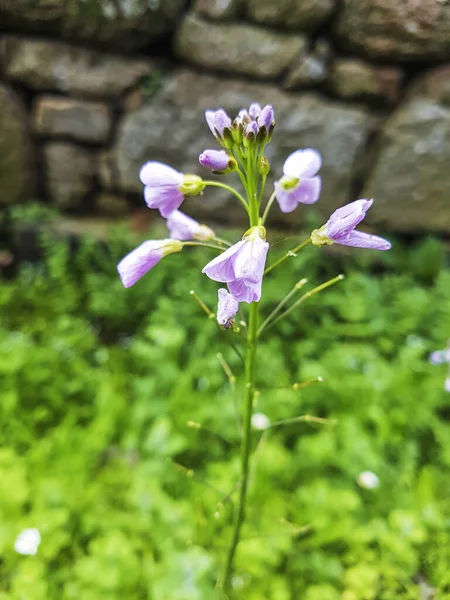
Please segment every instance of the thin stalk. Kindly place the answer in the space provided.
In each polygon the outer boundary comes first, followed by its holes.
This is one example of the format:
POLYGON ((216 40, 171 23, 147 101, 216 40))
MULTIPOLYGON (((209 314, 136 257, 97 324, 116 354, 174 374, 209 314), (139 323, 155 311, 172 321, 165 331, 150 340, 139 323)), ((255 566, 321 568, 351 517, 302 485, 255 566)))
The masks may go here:
POLYGON ((262 218, 262 225, 264 225, 270 211, 272 205, 276 197, 276 192, 274 191, 270 197, 265 208, 262 218))
POLYGON ((258 330, 258 337, 264 329, 275 317, 280 311, 283 307, 299 289, 309 281, 305 278, 295 284, 291 291, 284 297, 276 307, 265 320, 258 330))
POLYGON ((183 246, 194 246, 207 247, 223 251, 224 249, 223 247, 218 245, 205 242, 185 241, 186 242, 182 242, 183 246))
POLYGON ((317 417, 309 415, 305 415, 297 417, 276 422, 270 425, 266 430, 274 428, 281 426, 284 426, 301 422, 314 423, 325 425, 336 425, 337 421, 336 419, 329 419, 317 417))
POLYGON ((212 239, 220 244, 222 244, 228 247, 231 247, 232 245, 230 242, 224 239, 217 236, 216 236, 213 238, 212 239))
POLYGON ((306 246, 311 242, 311 238, 309 238, 303 242, 291 250, 290 250, 284 255, 274 263, 268 267, 266 269, 264 274, 266 275, 268 273, 288 258, 295 255, 297 252, 306 246))
POLYGON ((249 210, 249 207, 246 201, 240 193, 230 186, 221 182, 211 181, 204 181, 203 183, 207 186, 218 187, 226 190, 234 195, 241 203, 244 207, 248 214, 249 210))
POLYGON ((334 284, 344 279, 344 275, 340 274, 334 278, 318 286, 307 292, 298 300, 290 307, 284 312, 272 321, 266 328, 266 330, 270 328, 276 324, 280 320, 285 317, 298 307, 302 303, 307 299, 316 294, 320 292, 334 284))
POLYGON ((224 572, 223 579, 218 588, 229 592, 234 559, 236 551, 240 538, 241 527, 244 521, 249 475, 249 460, 251 449, 251 420, 255 387, 255 373, 258 323, 259 315, 259 304, 256 302, 252 302, 249 308, 249 326, 247 342, 247 349, 245 363, 245 387, 243 411, 243 435, 241 457, 241 482, 237 507, 234 520, 232 538, 231 544, 228 551, 224 572))

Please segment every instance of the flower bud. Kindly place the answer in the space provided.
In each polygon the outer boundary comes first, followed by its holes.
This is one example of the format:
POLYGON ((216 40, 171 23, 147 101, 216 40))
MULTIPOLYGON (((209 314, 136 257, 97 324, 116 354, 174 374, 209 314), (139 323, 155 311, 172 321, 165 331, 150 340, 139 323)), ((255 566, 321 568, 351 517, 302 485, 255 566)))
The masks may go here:
POLYGON ((201 193, 205 189, 205 184, 201 177, 194 175, 184 174, 183 178, 183 182, 179 185, 178 189, 183 195, 187 197, 196 195, 201 193))
POLYGON ((223 150, 217 150, 207 149, 199 157, 199 161, 202 166, 212 169, 216 173, 226 173, 234 171, 237 167, 237 161, 223 150))
POLYGON ((260 161, 259 168, 260 175, 267 176, 270 171, 270 164, 266 156, 263 156, 260 161))
POLYGON ((263 126, 268 134, 271 129, 275 124, 273 107, 270 105, 266 105, 262 110, 258 118, 258 124, 261 129, 263 126))
POLYGON ((251 118, 254 120, 258 119, 261 113, 261 106, 257 103, 252 103, 250 106, 249 111, 248 111, 251 118))
POLYGON ((247 125, 243 142, 245 147, 247 147, 255 142, 257 134, 258 134, 258 127, 255 121, 253 121, 253 122, 248 125, 247 125))

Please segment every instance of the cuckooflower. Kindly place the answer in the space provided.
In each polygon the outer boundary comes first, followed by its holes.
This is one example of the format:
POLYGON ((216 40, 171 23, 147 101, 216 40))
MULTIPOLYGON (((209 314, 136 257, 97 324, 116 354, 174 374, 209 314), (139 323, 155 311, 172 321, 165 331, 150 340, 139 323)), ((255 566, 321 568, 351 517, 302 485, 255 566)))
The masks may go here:
POLYGON ((358 484, 363 488, 372 490, 378 488, 380 483, 379 477, 374 473, 370 471, 362 471, 357 478, 358 484))
POLYGON ((260 430, 264 430, 270 427, 270 420, 264 413, 256 412, 252 414, 251 419, 251 424, 253 428, 253 429, 260 430))
POLYGON ((17 553, 24 555, 36 555, 39 546, 41 541, 41 536, 39 530, 35 528, 27 528, 22 531, 17 537, 14 544, 14 548, 17 553))
POLYGON ((261 227, 252 227, 245 235, 242 241, 238 242, 207 264, 202 270, 211 280, 227 283, 228 288, 235 300, 248 303, 260 300, 262 281, 269 244, 265 240, 265 229, 261 227))
POLYGON ((237 161, 223 150, 206 149, 199 157, 199 161, 202 166, 211 169, 215 172, 225 173, 233 171, 237 168, 237 161))
POLYGON ((359 199, 336 210, 330 217, 327 223, 320 228, 313 231, 311 235, 311 240, 313 244, 319 246, 329 245, 336 243, 343 245, 355 247, 383 250, 387 250, 391 248, 391 244, 382 238, 354 230, 357 225, 364 219, 367 211, 373 203, 373 200, 359 199))
POLYGON ((446 363, 450 363, 450 348, 445 348, 447 349, 435 351, 430 354, 429 359, 430 363, 434 365, 438 365, 446 363))
POLYGON ((174 210, 169 216, 166 223, 170 233, 170 238, 184 241, 194 239, 205 241, 212 239, 215 235, 214 231, 208 227, 199 223, 194 219, 178 210, 174 210))
POLYGON ((291 154, 286 160, 283 166, 283 176, 280 180, 275 182, 275 188, 276 198, 282 212, 286 213, 293 212, 299 203, 312 204, 316 202, 320 196, 321 186, 321 177, 317 175, 322 163, 321 156, 316 150, 308 148, 303 150, 298 150, 291 154))
POLYGON ((145 200, 149 208, 157 208, 163 217, 167 217, 182 204, 185 196, 195 195, 201 192, 205 187, 200 177, 193 175, 186 175, 177 171, 171 167, 162 163, 155 161, 149 161, 141 168, 139 176, 141 181, 145 186, 144 193, 145 200))
POLYGON ((224 136, 227 132, 228 129, 231 133, 232 124, 231 119, 223 109, 219 109, 215 111, 211 110, 207 110, 205 113, 205 117, 208 125, 213 135, 219 140, 223 140, 224 136))
POLYGON ((178 252, 182 250, 183 245, 179 240, 169 239, 153 240, 144 242, 128 254, 118 263, 117 268, 122 282, 125 288, 131 287, 152 268, 165 256, 174 252, 178 252))
POLYGON ((238 311, 239 307, 239 302, 235 300, 231 294, 224 288, 220 288, 218 291, 218 299, 217 320, 220 325, 226 328, 232 327, 234 317, 238 311))
POLYGON ((266 105, 262 110, 258 118, 258 124, 260 128, 264 127, 268 133, 275 124, 274 111, 272 105, 266 105))

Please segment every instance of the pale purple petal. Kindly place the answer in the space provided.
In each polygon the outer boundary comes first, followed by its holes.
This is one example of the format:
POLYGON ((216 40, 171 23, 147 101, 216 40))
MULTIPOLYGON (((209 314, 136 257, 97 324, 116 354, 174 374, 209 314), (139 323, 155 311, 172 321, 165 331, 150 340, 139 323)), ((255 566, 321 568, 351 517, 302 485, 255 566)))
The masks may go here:
POLYGON ((201 272, 206 274, 212 280, 225 283, 232 281, 236 278, 234 270, 234 262, 237 254, 243 245, 247 243, 245 240, 238 242, 208 263, 201 272))
POLYGON ((261 297, 262 280, 258 281, 260 282, 253 283, 246 280, 237 279, 227 283, 229 289, 233 297, 239 302, 243 302, 247 303, 258 302, 261 297))
POLYGON ((450 377, 447 377, 445 381, 444 386, 445 391, 450 392, 450 377))
POLYGON ((286 160, 283 166, 283 174, 289 177, 306 178, 308 179, 314 177, 320 169, 322 162, 320 153, 314 149, 307 148, 303 150, 298 150, 291 154, 286 160))
POLYGON ((336 243, 347 246, 381 250, 388 250, 392 247, 388 241, 376 236, 357 231, 353 231, 346 237, 333 238, 336 243))
POLYGON ((234 263, 234 271, 236 279, 243 279, 249 282, 254 283, 261 281, 264 273, 267 253, 270 245, 259 237, 258 239, 253 241, 251 240, 246 241, 237 254, 234 263))
POLYGON ((327 223, 326 235, 331 239, 336 239, 334 238, 348 235, 364 218, 368 210, 372 204, 373 200, 361 199, 350 203, 334 211, 330 217, 327 223))
POLYGON ((232 123, 230 118, 227 114, 223 109, 220 109, 215 112, 215 126, 220 136, 223 136, 224 131, 225 127, 231 130, 232 126, 232 123))
POLYGON ((145 200, 149 208, 157 208, 163 217, 168 217, 172 212, 180 207, 184 199, 184 195, 175 188, 161 187, 158 188, 146 186, 144 189, 144 194, 145 200))
POLYGON ((146 162, 141 169, 139 175, 141 181, 144 185, 152 187, 177 187, 183 182, 183 174, 165 164, 155 161, 146 162))
POLYGON ((169 216, 166 223, 170 233, 170 238, 184 241, 193 239, 194 235, 200 230, 200 224, 196 220, 178 210, 174 210, 169 216))
POLYGON ((245 136, 247 137, 251 134, 253 134, 256 138, 256 136, 258 132, 258 126, 256 122, 254 121, 251 122, 251 123, 247 125, 245 132, 245 136))
POLYGON ((261 112, 261 106, 257 103, 252 103, 250 106, 249 110, 248 112, 251 118, 255 120, 260 116, 261 112))
POLYGON ((132 251, 119 262, 117 269, 124 287, 128 288, 132 286, 154 266, 160 261, 163 256, 163 248, 167 240, 160 240, 158 241, 146 241, 132 251))
POLYGON ((275 182, 276 197, 282 212, 286 213, 293 212, 299 203, 308 204, 313 204, 319 199, 321 188, 321 178, 318 176, 311 179, 300 180, 296 187, 286 190, 277 182, 275 182))
POLYGON ((258 125, 261 127, 265 127, 268 132, 270 128, 274 123, 274 111, 272 105, 266 105, 262 110, 260 115, 258 118, 258 125))
POLYGON ((218 290, 218 299, 217 320, 219 324, 226 327, 231 319, 235 316, 238 311, 239 307, 239 303, 226 289, 222 288, 218 290))
POLYGON ((213 135, 216 136, 215 125, 215 111, 211 110, 207 110, 206 112, 205 110, 205 117, 208 125, 213 135))
POLYGON ((230 158, 226 152, 223 150, 206 149, 199 157, 199 161, 202 166, 208 168, 218 171, 222 171, 228 168, 230 160, 230 158))

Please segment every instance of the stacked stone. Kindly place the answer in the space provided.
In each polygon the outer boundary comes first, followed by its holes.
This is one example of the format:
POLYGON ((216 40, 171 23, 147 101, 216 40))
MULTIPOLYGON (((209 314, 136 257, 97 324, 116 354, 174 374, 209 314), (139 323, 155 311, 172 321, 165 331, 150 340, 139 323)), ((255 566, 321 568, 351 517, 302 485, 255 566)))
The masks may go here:
MULTIPOLYGON (((207 126, 202 126, 204 110, 221 106, 232 113, 254 101, 275 105, 278 134, 268 151, 274 174, 279 175, 284 157, 296 148, 312 146, 322 152, 324 188, 319 208, 326 214, 358 195, 376 197, 371 220, 383 221, 385 229, 412 231, 427 229, 450 232, 449 188, 450 171, 445 168, 450 159, 450 67, 441 64, 450 59, 450 4, 441 0, 251 0, 196 0, 188 10, 183 0, 0 0, 0 207, 29 200, 37 195, 70 213, 125 215, 141 193, 138 171, 145 160, 158 159, 187 172, 201 172, 197 154, 212 143, 207 126)), ((207 211, 232 224, 234 214, 227 210, 228 197, 208 192, 209 202, 188 201, 194 217, 207 211)), ((275 218, 292 226, 294 216, 277 214, 275 218)))

